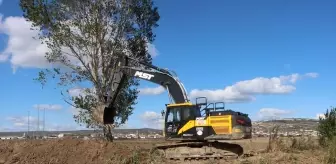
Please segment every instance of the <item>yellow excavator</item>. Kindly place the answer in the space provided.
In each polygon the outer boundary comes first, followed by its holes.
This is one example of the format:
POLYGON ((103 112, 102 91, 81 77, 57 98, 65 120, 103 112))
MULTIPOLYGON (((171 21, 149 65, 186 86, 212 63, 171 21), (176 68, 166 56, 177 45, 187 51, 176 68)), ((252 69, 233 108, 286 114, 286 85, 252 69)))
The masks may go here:
MULTIPOLYGON (((122 60, 120 60, 118 74, 113 78, 116 82, 112 89, 114 89, 113 95, 109 95, 109 98, 115 99, 120 89, 121 84, 128 77, 133 77, 142 79, 163 86, 167 90, 171 101, 169 104, 165 104, 166 108, 162 113, 164 117, 163 133, 166 143, 156 145, 157 149, 165 154, 166 158, 179 160, 192 159, 220 159, 230 157, 237 157, 243 155, 243 148, 238 144, 225 141, 232 140, 242 140, 252 138, 252 127, 251 120, 247 114, 231 110, 226 110, 224 102, 216 102, 208 103, 206 97, 200 97, 196 98, 196 103, 192 103, 188 98, 185 88, 174 72, 167 69, 163 69, 148 63, 142 62, 130 57, 126 57, 122 60)), ((104 124, 110 124, 114 122, 114 114, 115 108, 112 101, 112 103, 107 106, 104 111, 104 124)))

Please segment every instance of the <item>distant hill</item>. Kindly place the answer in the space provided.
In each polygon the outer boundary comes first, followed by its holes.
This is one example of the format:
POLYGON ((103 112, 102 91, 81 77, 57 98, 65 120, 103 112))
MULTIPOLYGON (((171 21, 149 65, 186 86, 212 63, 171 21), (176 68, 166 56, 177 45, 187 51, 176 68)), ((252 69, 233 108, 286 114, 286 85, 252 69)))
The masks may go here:
MULTIPOLYGON (((280 125, 282 131, 290 131, 311 130, 315 130, 318 124, 318 120, 316 119, 298 118, 284 118, 286 119, 272 120, 255 121, 251 124, 253 124, 253 128, 257 129, 264 131, 271 127, 275 125, 280 125)), ((162 130, 156 129, 146 128, 142 128, 140 129, 113 129, 113 133, 125 134, 136 133, 148 135, 149 134, 162 134, 162 130)), ((34 133, 36 136, 37 134, 44 135, 57 135, 61 133, 70 133, 80 135, 89 135, 93 133, 102 133, 102 131, 92 130, 80 130, 78 131, 47 131, 42 134, 43 132, 30 131, 30 134, 34 133)), ((21 136, 25 133, 28 133, 25 131, 21 131, 23 132, 0 132, 0 136, 21 136)))
POLYGON ((281 119, 269 120, 257 121, 254 122, 292 122, 294 121, 295 122, 305 121, 312 122, 316 122, 320 121, 318 119, 304 118, 285 118, 281 119))
POLYGON ((279 130, 285 132, 301 131, 308 130, 316 130, 319 122, 320 121, 316 119, 298 118, 285 118, 287 119, 271 120, 257 121, 253 122, 253 128, 257 130, 258 131, 267 131, 267 129, 275 125, 276 125, 280 126, 279 130))
MULTIPOLYGON (((102 133, 102 130, 80 130, 76 131, 44 131, 46 132, 38 131, 40 132, 35 131, 31 131, 29 132, 30 134, 41 135, 57 135, 61 133, 68 133, 80 135, 89 135, 93 133, 102 133)), ((162 130, 147 128, 143 128, 139 129, 113 129, 112 132, 115 133, 123 134, 136 133, 138 132, 140 134, 154 134, 154 133, 158 134, 162 134, 162 130)), ((27 133, 27 131, 22 131, 20 132, 0 132, 0 136, 21 136, 25 133, 27 133)))

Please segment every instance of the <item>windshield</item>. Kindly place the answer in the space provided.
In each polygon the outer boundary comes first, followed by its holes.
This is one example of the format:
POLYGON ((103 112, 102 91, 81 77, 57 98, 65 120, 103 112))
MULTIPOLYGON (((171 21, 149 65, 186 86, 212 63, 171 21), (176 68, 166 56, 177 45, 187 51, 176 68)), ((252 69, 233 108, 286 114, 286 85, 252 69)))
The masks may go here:
POLYGON ((178 107, 168 108, 167 118, 167 122, 174 122, 187 121, 193 119, 195 119, 195 117, 200 117, 201 115, 200 111, 194 106, 185 106, 181 107, 178 107))

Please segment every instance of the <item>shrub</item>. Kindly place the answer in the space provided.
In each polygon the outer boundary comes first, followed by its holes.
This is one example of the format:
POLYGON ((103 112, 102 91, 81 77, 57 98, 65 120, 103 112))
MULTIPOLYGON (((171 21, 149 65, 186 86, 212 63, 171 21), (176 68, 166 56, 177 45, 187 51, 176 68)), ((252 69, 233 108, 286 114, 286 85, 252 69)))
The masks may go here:
POLYGON ((281 150, 284 148, 284 143, 282 139, 280 137, 279 139, 278 133, 280 126, 278 125, 276 125, 272 127, 269 132, 269 139, 268 144, 266 150, 268 152, 272 152, 276 151, 281 150))
POLYGON ((302 136, 297 138, 295 137, 294 136, 291 140, 291 145, 290 145, 288 150, 292 151, 299 150, 297 151, 308 150, 316 150, 320 148, 318 144, 311 136, 307 136, 307 137, 302 136))
POLYGON ((328 164, 335 164, 336 162, 336 137, 333 137, 333 139, 329 141, 328 140, 328 144, 326 152, 327 152, 325 158, 325 163, 328 164))
POLYGON ((271 152, 280 151, 289 153, 297 151, 310 150, 316 150, 320 149, 320 147, 318 143, 310 136, 304 136, 288 138, 283 138, 278 136, 278 132, 280 127, 278 124, 270 129, 269 135, 269 139, 267 149, 266 147, 266 152, 271 152))
POLYGON ((331 110, 327 109, 326 114, 325 112, 324 117, 320 117, 319 120, 319 124, 317 129, 319 134, 319 143, 323 146, 327 146, 329 142, 333 140, 333 136, 334 138, 336 135, 336 108, 332 107, 331 106, 331 110))

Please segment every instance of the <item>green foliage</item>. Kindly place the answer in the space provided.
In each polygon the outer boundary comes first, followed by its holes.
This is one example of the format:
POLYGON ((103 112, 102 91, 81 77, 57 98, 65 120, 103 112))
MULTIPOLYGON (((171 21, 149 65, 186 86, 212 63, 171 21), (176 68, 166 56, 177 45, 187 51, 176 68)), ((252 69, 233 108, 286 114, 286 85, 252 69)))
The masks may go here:
MULTIPOLYGON (((85 92, 78 96, 65 98, 65 101, 79 109, 79 114, 74 116, 77 122, 85 124, 89 127, 102 127, 102 121, 93 115, 98 111, 102 115, 101 111, 98 110, 99 106, 105 105, 111 103, 111 100, 106 100, 104 96, 113 94, 112 86, 116 83, 115 76, 121 75, 118 67, 119 62, 126 55, 130 56, 146 62, 151 63, 152 59, 147 49, 147 44, 154 41, 155 35, 152 30, 159 25, 157 23, 160 18, 158 11, 151 0, 117 0, 113 1, 109 0, 47 0, 20 0, 20 6, 26 19, 32 22, 32 30, 39 30, 39 38, 49 49, 45 56, 47 60, 51 63, 52 68, 41 71, 36 79, 44 86, 50 78, 57 82, 58 86, 67 89, 83 85, 90 86, 85 92)), ((116 116, 117 124, 123 124, 132 113, 137 97, 137 92, 136 88, 139 84, 137 79, 132 78, 128 78, 126 82, 117 97, 115 106, 117 106, 116 116)))
POLYGON ((332 137, 334 138, 328 142, 327 150, 326 152, 325 159, 324 159, 326 164, 335 164, 336 162, 336 137, 332 137))
POLYGON ((320 117, 319 120, 318 133, 319 131, 319 139, 320 145, 324 146, 326 149, 325 163, 336 163, 336 109, 335 107, 331 107, 329 110, 328 108, 324 114, 324 117, 320 117))
POLYGON ((333 139, 335 136, 336 138, 336 108, 334 107, 329 108, 331 109, 327 109, 326 114, 325 112, 324 117, 320 117, 319 120, 318 130, 319 134, 319 141, 322 146, 327 146, 327 143, 333 139))

